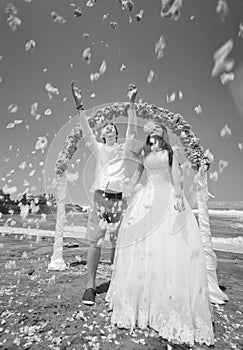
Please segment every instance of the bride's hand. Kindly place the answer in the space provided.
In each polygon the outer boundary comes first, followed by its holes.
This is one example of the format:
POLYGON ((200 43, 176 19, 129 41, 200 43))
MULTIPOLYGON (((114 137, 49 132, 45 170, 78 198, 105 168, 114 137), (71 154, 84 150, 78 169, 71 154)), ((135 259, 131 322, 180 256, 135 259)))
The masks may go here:
POLYGON ((76 109, 81 110, 79 109, 83 109, 82 96, 81 90, 78 87, 74 86, 74 81, 72 81, 71 84, 71 89, 74 100, 76 105, 76 109))
POLYGON ((129 90, 127 96, 128 97, 130 102, 133 103, 134 103, 137 95, 137 87, 133 84, 129 84, 129 90))
POLYGON ((174 206, 175 210, 179 210, 177 211, 181 212, 185 210, 185 206, 183 196, 184 195, 180 194, 174 193, 174 206))

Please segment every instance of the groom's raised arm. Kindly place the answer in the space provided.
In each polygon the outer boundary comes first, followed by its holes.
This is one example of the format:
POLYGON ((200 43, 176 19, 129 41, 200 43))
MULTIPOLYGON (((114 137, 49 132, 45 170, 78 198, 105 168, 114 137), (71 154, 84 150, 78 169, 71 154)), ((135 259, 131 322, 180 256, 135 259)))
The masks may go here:
POLYGON ((87 142, 87 146, 89 147, 91 151, 97 151, 98 147, 98 143, 92 129, 89 124, 83 105, 82 101, 82 97, 81 90, 77 87, 74 86, 74 82, 72 82, 71 85, 72 94, 76 105, 76 109, 77 109, 79 114, 79 118, 83 134, 84 137, 87 142))

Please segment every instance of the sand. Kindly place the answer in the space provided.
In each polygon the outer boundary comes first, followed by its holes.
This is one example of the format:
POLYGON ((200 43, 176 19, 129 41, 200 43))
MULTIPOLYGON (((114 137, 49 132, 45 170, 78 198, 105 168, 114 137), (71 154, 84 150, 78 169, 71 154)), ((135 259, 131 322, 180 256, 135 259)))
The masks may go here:
MULTIPOLYGON (((0 349, 95 349, 122 349, 126 350, 141 349, 157 350, 170 349, 190 349, 185 345, 174 345, 158 337, 156 333, 150 330, 145 331, 137 330, 132 333, 126 330, 121 330, 110 326, 110 317, 105 300, 105 292, 97 295, 95 306, 89 307, 82 304, 81 299, 85 286, 86 276, 86 256, 87 252, 85 241, 81 242, 70 239, 65 239, 64 258, 70 268, 63 272, 48 271, 47 267, 52 253, 53 239, 48 237, 36 243, 36 237, 7 234, 0 234, 0 312, 1 316, 0 325, 0 349)), ((242 331, 243 295, 243 255, 238 253, 216 251, 218 262, 218 273, 219 283, 226 288, 225 292, 229 297, 229 302, 222 306, 214 306, 215 328, 215 350, 243 349, 242 331)), ((108 260, 108 250, 103 250, 102 257, 97 274, 97 286, 109 280, 111 271, 108 260)), ((207 346, 197 348, 207 349, 207 346)))

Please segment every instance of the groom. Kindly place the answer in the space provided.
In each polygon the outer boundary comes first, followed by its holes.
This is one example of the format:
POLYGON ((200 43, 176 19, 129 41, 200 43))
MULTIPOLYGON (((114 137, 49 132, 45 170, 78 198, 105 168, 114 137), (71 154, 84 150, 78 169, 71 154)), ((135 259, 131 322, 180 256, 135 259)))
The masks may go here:
POLYGON ((110 259, 112 265, 115 251, 115 244, 123 211, 126 205, 122 195, 122 187, 125 177, 124 159, 129 149, 129 146, 135 135, 136 129, 135 101, 137 93, 137 89, 135 85, 130 84, 129 87, 128 97, 130 102, 130 108, 128 111, 128 126, 124 145, 118 144, 118 131, 114 123, 109 122, 101 129, 102 142, 97 141, 85 115, 82 100, 81 90, 75 86, 73 81, 71 87, 73 96, 80 118, 80 122, 84 137, 90 149, 94 154, 96 159, 96 169, 95 174, 93 202, 89 214, 86 237, 89 241, 89 245, 87 257, 87 275, 88 279, 86 289, 82 298, 83 303, 87 305, 93 305, 95 302, 95 282, 96 274, 101 255, 101 243, 106 233, 108 224, 113 224, 114 229, 110 237, 112 246, 110 259))

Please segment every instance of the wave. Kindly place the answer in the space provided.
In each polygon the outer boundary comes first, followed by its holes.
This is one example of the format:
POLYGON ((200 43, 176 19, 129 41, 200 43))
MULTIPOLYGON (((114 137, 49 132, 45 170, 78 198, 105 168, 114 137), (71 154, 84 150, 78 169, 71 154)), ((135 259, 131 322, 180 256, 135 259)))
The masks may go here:
MULTIPOLYGON (((243 217, 243 210, 227 209, 208 209, 210 217, 211 216, 224 216, 239 217, 243 217)), ((197 214, 198 213, 198 209, 193 209, 193 212, 197 214)))

